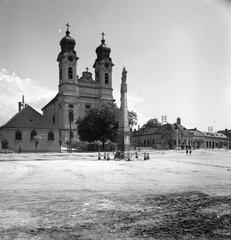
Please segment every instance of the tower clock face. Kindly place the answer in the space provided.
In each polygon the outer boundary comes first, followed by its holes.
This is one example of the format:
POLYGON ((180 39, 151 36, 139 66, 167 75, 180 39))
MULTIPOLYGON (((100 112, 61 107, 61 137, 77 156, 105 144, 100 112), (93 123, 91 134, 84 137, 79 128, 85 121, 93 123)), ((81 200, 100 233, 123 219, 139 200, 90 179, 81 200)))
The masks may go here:
POLYGON ((109 64, 107 63, 105 63, 104 66, 108 69, 109 68, 109 64))
POLYGON ((73 57, 72 56, 68 56, 68 59, 71 63, 73 61, 73 57))

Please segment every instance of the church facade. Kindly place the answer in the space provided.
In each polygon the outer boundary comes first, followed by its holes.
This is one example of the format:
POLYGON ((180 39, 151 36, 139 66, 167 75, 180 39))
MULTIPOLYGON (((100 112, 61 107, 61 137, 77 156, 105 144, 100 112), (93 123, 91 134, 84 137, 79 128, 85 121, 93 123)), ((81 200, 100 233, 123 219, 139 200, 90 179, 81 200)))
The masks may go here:
POLYGON ((92 73, 88 71, 88 68, 83 72, 81 77, 78 79, 77 68, 77 63, 79 58, 75 50, 76 41, 70 36, 69 25, 68 23, 67 26, 66 36, 64 36, 60 42, 61 51, 58 55, 57 61, 58 63, 59 78, 58 93, 49 103, 42 108, 43 116, 55 124, 60 129, 62 142, 70 141, 77 141, 78 139, 76 119, 85 117, 86 111, 99 104, 106 102, 114 102, 112 84, 112 69, 114 65, 110 57, 111 49, 105 44, 104 33, 102 33, 102 37, 101 44, 96 49, 96 53, 97 57, 94 63, 93 67, 95 70, 95 80, 92 76, 92 73))

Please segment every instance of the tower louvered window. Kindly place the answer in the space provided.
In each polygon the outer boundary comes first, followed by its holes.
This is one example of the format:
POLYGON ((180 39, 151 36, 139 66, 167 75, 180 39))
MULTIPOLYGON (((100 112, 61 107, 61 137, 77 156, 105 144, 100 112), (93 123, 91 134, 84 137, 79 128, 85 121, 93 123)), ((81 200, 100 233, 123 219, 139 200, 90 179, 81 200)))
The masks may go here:
POLYGON ((105 73, 105 84, 108 84, 109 82, 109 74, 107 73, 105 73))
POLYGON ((68 67, 68 77, 69 79, 73 79, 73 71, 72 67, 68 67))
POLYGON ((70 109, 69 114, 69 122, 73 122, 74 118, 73 110, 72 112, 70 109))

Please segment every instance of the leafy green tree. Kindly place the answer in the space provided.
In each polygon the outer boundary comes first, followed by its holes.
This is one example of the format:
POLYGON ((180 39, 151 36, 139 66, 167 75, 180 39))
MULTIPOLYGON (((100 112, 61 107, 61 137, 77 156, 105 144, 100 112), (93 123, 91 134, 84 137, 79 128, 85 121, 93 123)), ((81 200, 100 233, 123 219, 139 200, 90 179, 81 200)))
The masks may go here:
POLYGON ((156 128, 161 126, 161 122, 160 124, 157 118, 153 118, 155 119, 151 119, 147 121, 148 122, 141 127, 145 128, 156 128))
POLYGON ((78 130, 79 137, 81 141, 86 141, 90 142, 97 141, 101 141, 104 149, 104 145, 107 140, 112 140, 110 141, 115 142, 117 137, 118 121, 118 107, 113 103, 104 103, 101 105, 96 107, 89 110, 87 114, 83 119, 79 119, 77 120, 78 130))
POLYGON ((137 125, 138 121, 137 113, 133 111, 128 111, 128 119, 129 123, 128 123, 130 128, 131 128, 137 125))
MULTIPOLYGON (((79 118, 76 122, 78 126, 78 134, 81 141, 89 141, 87 142, 101 141, 104 150, 104 145, 107 140, 114 142, 118 141, 117 140, 117 132, 119 124, 119 109, 115 103, 108 102, 91 109, 87 112, 86 116, 82 119, 79 118)), ((129 126, 131 127, 137 124, 137 114, 133 111, 129 111, 128 116, 129 114, 129 126)))

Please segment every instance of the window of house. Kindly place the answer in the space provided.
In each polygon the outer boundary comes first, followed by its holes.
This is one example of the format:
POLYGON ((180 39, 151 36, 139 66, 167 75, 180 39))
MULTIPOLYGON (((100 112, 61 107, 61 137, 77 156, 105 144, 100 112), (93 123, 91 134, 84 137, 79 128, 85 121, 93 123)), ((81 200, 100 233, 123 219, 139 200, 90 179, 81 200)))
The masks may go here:
POLYGON ((53 123, 55 123, 55 116, 53 116, 53 123))
POLYGON ((152 141, 153 145, 155 143, 155 139, 153 139, 152 141))
POLYGON ((146 140, 144 140, 144 145, 146 145, 146 140))
POLYGON ((18 140, 22 140, 22 132, 19 130, 18 129, 15 133, 15 139, 18 140))
POLYGON ((73 131, 70 132, 71 139, 73 139, 73 131))
POLYGON ((48 140, 54 140, 54 135, 53 131, 49 131, 48 134, 48 140))
POLYGON ((149 145, 149 140, 147 140, 147 145, 149 145))
POLYGON ((73 108, 74 107, 73 104, 69 104, 69 108, 73 108))
POLYGON ((85 107, 87 110, 91 109, 91 105, 90 104, 86 104, 85 107))
POLYGON ((72 67, 68 67, 68 77, 69 79, 73 79, 73 71, 72 67))
POLYGON ((107 73, 105 73, 105 84, 108 84, 109 82, 109 74, 107 73))
POLYGON ((69 111, 69 122, 73 122, 74 118, 74 116, 73 111, 69 111))
POLYGON ((7 149, 8 147, 8 140, 3 140, 2 143, 2 149, 7 149))
POLYGON ((31 140, 35 139, 34 138, 34 136, 37 136, 37 133, 34 129, 31 133, 31 140))

